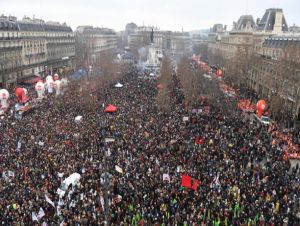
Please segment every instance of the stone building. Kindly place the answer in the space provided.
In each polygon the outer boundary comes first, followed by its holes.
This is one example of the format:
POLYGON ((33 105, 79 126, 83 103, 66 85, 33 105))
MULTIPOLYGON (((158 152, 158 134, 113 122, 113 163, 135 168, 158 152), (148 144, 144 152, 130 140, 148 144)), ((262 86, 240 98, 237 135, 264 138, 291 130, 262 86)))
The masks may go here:
POLYGON ((232 31, 228 31, 220 24, 215 24, 212 29, 209 35, 208 46, 209 56, 209 60, 211 64, 218 64, 222 67, 224 67, 227 60, 234 59, 236 55, 244 51, 250 54, 254 51, 260 51, 265 38, 269 37, 271 35, 280 34, 280 33, 288 31, 288 28, 282 9, 275 9, 267 9, 261 20, 259 20, 255 24, 253 17, 250 15, 245 15, 241 16, 237 22, 234 22, 232 31))
POLYGON ((0 51, 4 53, 0 55, 0 80, 3 87, 10 86, 23 81, 31 77, 38 75, 42 76, 48 73, 58 71, 62 73, 64 68, 66 69, 70 69, 74 67, 73 62, 75 54, 75 39, 71 28, 64 24, 45 22, 43 20, 26 17, 19 21, 14 17, 10 17, 0 16, 0 51))
POLYGON ((256 63, 251 66, 251 70, 249 70, 248 83, 249 88, 257 93, 260 97, 269 99, 275 94, 284 100, 286 108, 290 109, 291 117, 300 119, 300 45, 300 35, 284 34, 286 35, 279 35, 270 37, 265 39, 260 50, 254 53, 257 60, 256 63))
MULTIPOLYGON (((213 30, 208 36, 208 57, 210 64, 217 65, 222 68, 224 72, 230 70, 238 64, 240 64, 243 62, 238 62, 248 58, 252 54, 253 48, 253 33, 255 29, 255 23, 251 15, 244 15, 239 18, 238 23, 234 23, 233 29, 230 31, 226 31, 225 29, 221 29, 222 25, 214 26, 213 30), (232 64, 232 61, 236 62, 236 64, 232 64)), ((243 73, 241 70, 239 73, 243 73)))
POLYGON ((15 81, 22 72, 23 63, 22 62, 22 48, 21 39, 17 22, 15 17, 10 17, 0 16, 0 53, 1 51, 0 58, 0 87, 6 86, 6 85, 15 81))
POLYGON ((47 22, 44 27, 46 35, 47 51, 47 66, 48 70, 55 72, 60 72, 58 73, 63 74, 70 70, 75 68, 75 35, 70 27, 65 24, 60 24, 56 22, 47 22))
POLYGON ((279 8, 269 8, 271 9, 267 9, 261 20, 258 21, 257 27, 257 31, 261 31, 270 32, 277 34, 279 33, 288 31, 288 26, 283 13, 283 10, 279 8))
POLYGON ((160 52, 165 56, 168 56, 173 62, 177 62, 182 56, 191 53, 192 44, 191 35, 187 32, 183 32, 163 31, 156 28, 150 27, 138 27, 135 33, 131 34, 128 38, 128 42, 130 49, 134 52, 138 53, 138 50, 142 48, 147 48, 151 42, 151 38, 150 36, 153 28, 153 39, 152 48, 154 45, 156 50, 160 52))
POLYGON ((163 48, 163 52, 165 56, 167 56, 174 62, 178 63, 182 56, 191 54, 192 48, 192 40, 190 34, 187 32, 179 32, 165 31, 163 40, 164 40, 163 48))
POLYGON ((289 32, 288 27, 282 9, 275 9, 267 9, 261 20, 258 20, 256 24, 251 16, 247 15, 241 16, 238 22, 234 23, 233 29, 229 31, 222 29, 222 25, 215 25, 208 37, 208 47, 209 63, 217 65, 223 69, 227 78, 231 76, 235 73, 239 77, 245 79, 244 84, 258 95, 259 98, 265 98, 270 102, 270 98, 276 94, 285 100, 285 104, 289 107, 291 113, 291 117, 296 118, 299 116, 299 63, 298 65, 300 52, 299 43, 299 38, 296 32, 289 32), (295 57, 289 58, 291 48, 295 57), (232 70, 237 67, 239 70, 232 70), (283 92, 284 90, 289 92, 283 92))
POLYGON ((117 36, 115 32, 111 29, 105 28, 101 28, 89 26, 81 26, 77 28, 75 33, 76 43, 76 53, 77 61, 81 66, 88 67, 94 65, 99 65, 100 61, 101 61, 101 57, 105 52, 110 51, 115 51, 117 47, 117 36))

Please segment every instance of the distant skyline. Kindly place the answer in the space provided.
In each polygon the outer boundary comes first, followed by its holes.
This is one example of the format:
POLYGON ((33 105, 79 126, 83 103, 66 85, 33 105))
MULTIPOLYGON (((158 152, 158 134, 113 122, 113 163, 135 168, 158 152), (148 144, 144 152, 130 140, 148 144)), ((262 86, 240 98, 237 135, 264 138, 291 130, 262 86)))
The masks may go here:
POLYGON ((20 21, 24 15, 41 19, 48 21, 57 21, 61 23, 66 22, 74 30, 81 25, 88 25, 111 28, 117 31, 124 30, 127 23, 133 22, 140 26, 155 26, 163 30, 168 30, 181 31, 183 29, 187 31, 211 28, 215 23, 221 23, 231 28, 234 21, 237 21, 241 15, 249 14, 253 16, 254 20, 262 17, 266 9, 271 8, 282 8, 289 27, 295 24, 300 26, 300 4, 299 0, 199 0, 25 0, 0 0, 0 14, 17 16, 20 21))

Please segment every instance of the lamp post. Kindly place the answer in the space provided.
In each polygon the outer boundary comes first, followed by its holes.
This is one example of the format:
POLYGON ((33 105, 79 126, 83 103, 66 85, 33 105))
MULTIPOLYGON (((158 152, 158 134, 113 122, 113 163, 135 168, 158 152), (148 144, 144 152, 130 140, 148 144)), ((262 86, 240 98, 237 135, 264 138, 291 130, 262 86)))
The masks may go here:
POLYGON ((99 133, 100 139, 98 146, 98 152, 100 148, 99 147, 100 145, 103 146, 104 152, 104 211, 105 221, 106 225, 110 225, 109 218, 109 214, 108 195, 108 171, 107 167, 106 144, 105 138, 106 134, 106 121, 100 123, 100 129, 99 133))

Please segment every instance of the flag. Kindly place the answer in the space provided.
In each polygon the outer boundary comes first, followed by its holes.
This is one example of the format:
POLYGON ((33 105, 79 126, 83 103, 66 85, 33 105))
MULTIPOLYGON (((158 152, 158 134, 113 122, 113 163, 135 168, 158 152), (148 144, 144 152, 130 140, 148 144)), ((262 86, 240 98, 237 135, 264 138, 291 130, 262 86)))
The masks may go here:
POLYGON ((204 142, 204 138, 199 138, 199 137, 197 134, 195 138, 195 143, 198 144, 203 144, 204 142))
POLYGON ((181 185, 184 187, 192 188, 191 187, 191 180, 192 178, 190 176, 186 175, 182 175, 181 181, 181 185))
POLYGON ((37 217, 39 219, 41 219, 44 215, 45 217, 45 213, 41 207, 40 207, 37 217))
POLYGON ((193 183, 191 187, 193 190, 197 190, 197 188, 199 185, 199 180, 195 179, 191 180, 193 181, 193 183))
POLYGON ((38 220, 37 216, 35 212, 32 212, 32 221, 35 222, 33 221, 38 221, 38 220))
POLYGON ((45 193, 45 198, 47 202, 53 206, 55 209, 55 205, 53 201, 51 201, 51 200, 45 193))
POLYGON ((15 175, 13 171, 8 170, 7 172, 9 177, 14 177, 15 175))
POLYGON ((122 201, 122 196, 121 195, 117 195, 114 199, 113 201, 114 203, 118 203, 122 201))
POLYGON ((104 209, 104 200, 103 196, 100 196, 100 202, 103 209, 104 209))
POLYGON ((219 174, 218 172, 217 176, 214 177, 213 182, 212 182, 214 186, 219 187, 221 185, 219 181, 219 174))
POLYGON ((167 181, 170 182, 170 178, 169 174, 163 174, 163 181, 167 181))
POLYGON ((124 173, 123 172, 122 168, 117 165, 115 165, 115 170, 120 173, 124 173))

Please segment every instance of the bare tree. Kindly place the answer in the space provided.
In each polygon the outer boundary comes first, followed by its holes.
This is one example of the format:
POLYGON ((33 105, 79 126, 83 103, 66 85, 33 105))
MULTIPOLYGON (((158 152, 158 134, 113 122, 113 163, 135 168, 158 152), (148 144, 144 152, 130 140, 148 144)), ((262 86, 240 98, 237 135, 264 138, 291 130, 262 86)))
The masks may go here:
POLYGON ((172 76, 172 66, 171 61, 169 58, 165 57, 162 62, 161 73, 161 74, 158 81, 159 81, 160 88, 159 88, 156 100, 157 104, 159 108, 166 111, 170 110, 171 106, 171 92, 174 86, 172 76))
POLYGON ((247 85, 248 75, 249 69, 252 67, 255 60, 255 56, 252 53, 252 46, 242 46, 244 47, 239 47, 233 58, 231 58, 227 59, 225 64, 226 72, 225 81, 229 83, 230 85, 235 87, 244 89, 247 85))
POLYGON ((265 79, 266 84, 271 89, 270 96, 270 110, 275 118, 281 121, 291 118, 296 117, 296 107, 299 96, 298 91, 299 93, 300 80, 298 70, 300 67, 300 54, 298 48, 295 43, 289 43, 282 51, 281 56, 277 60, 273 60, 268 66, 271 67, 265 79))
POLYGON ((185 103, 187 108, 191 108, 192 107, 199 102, 199 98, 200 82, 201 80, 199 75, 197 75, 195 71, 193 71, 192 67, 191 67, 189 59, 185 56, 183 57, 182 57, 179 63, 177 71, 177 75, 181 83, 183 88, 183 92, 185 99, 185 103))
POLYGON ((202 59, 207 60, 208 60, 208 46, 207 42, 202 42, 204 43, 193 45, 192 47, 193 53, 197 55, 200 55, 202 59))

